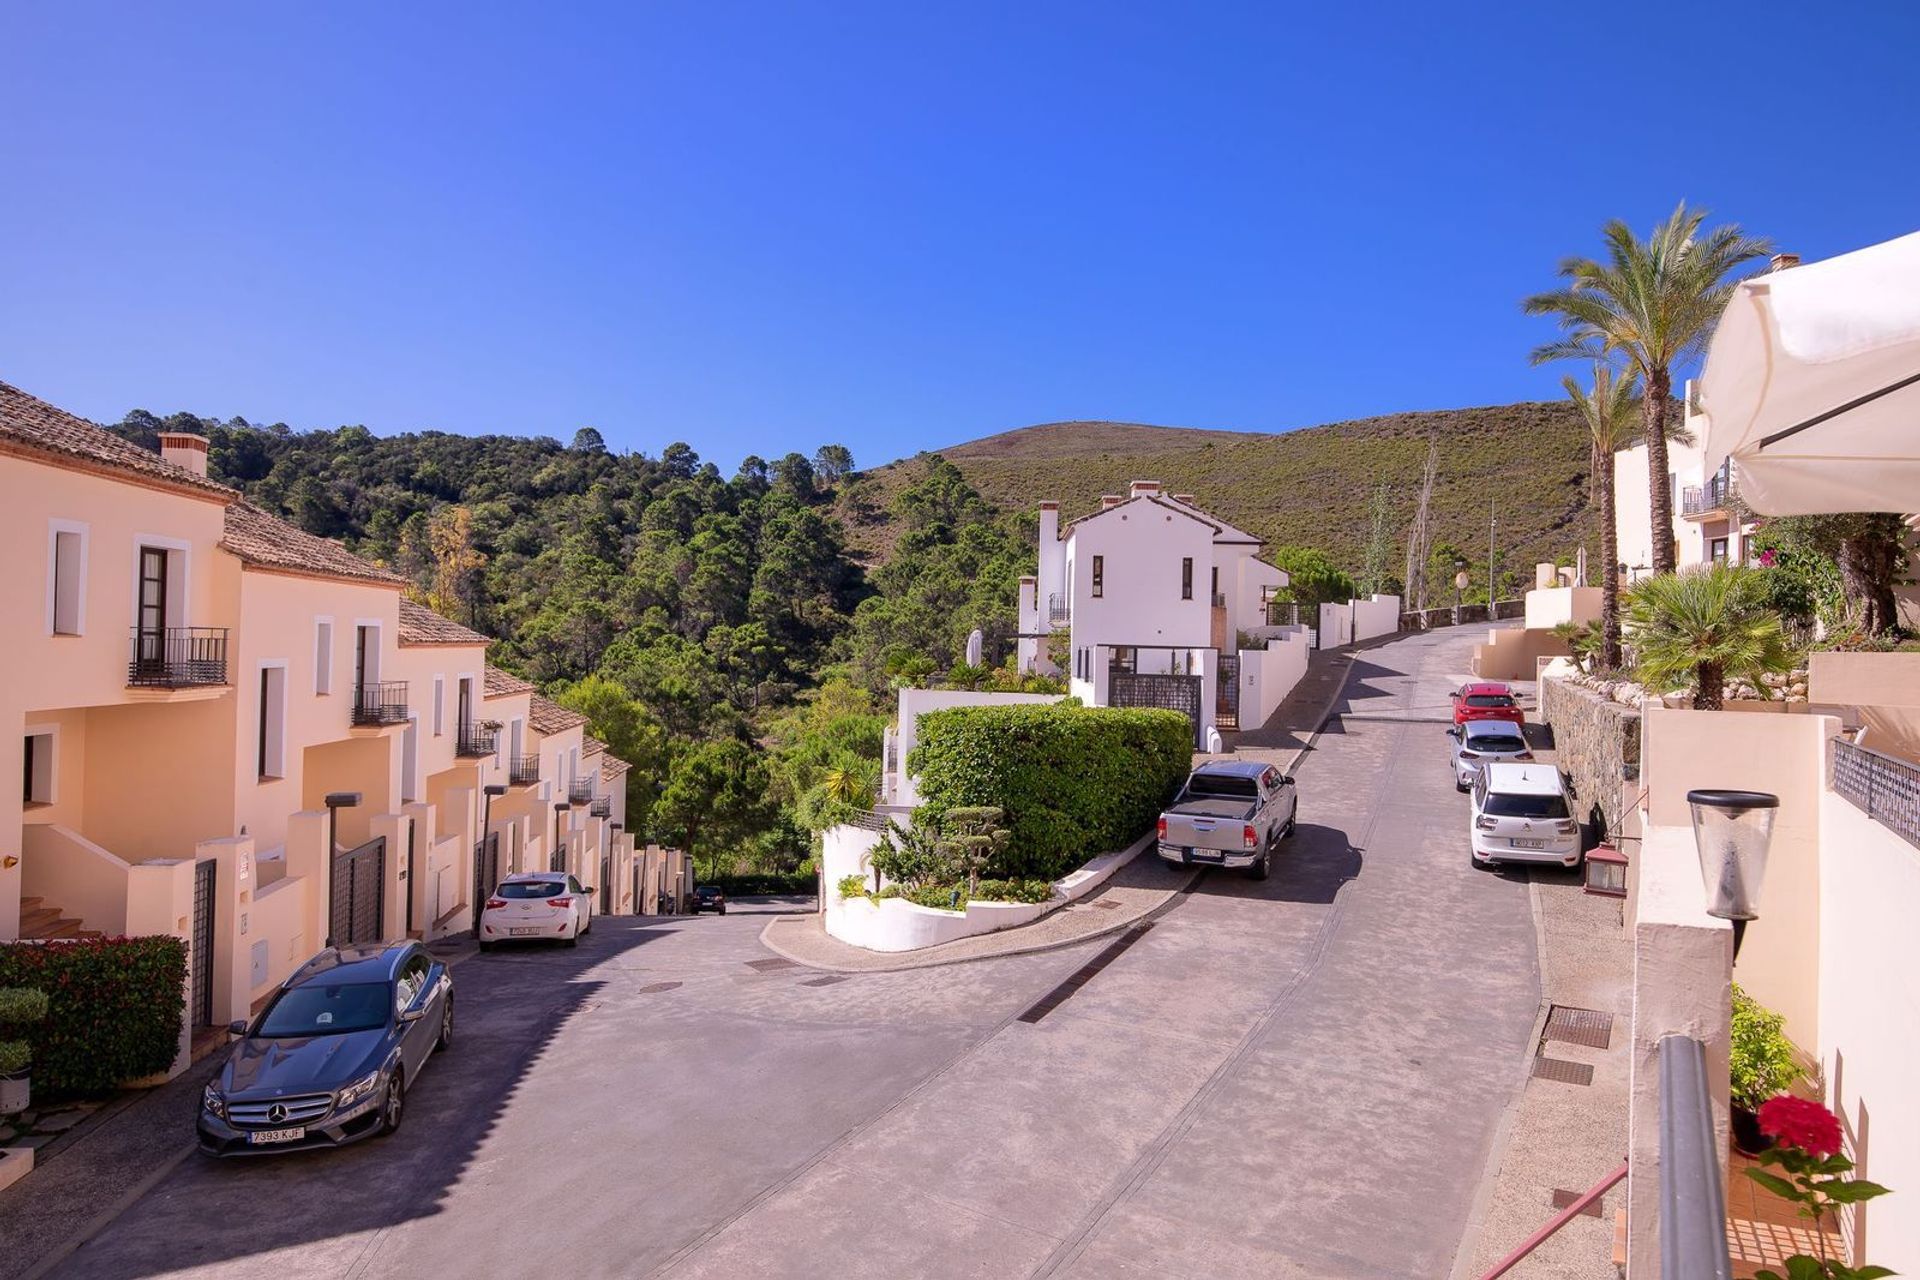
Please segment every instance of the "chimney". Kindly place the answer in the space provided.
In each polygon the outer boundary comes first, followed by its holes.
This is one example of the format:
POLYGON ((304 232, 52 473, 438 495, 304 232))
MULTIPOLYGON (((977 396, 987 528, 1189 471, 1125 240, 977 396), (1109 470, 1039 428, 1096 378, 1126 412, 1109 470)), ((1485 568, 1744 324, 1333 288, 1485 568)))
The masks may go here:
POLYGON ((1161 491, 1162 486, 1160 481, 1133 480, 1130 484, 1129 497, 1136 497, 1156 495, 1161 491))
POLYGON ((1101 504, 1102 510, 1110 509, 1120 504, 1125 500, 1119 495, 1103 495, 1101 499, 1101 504))
POLYGON ((1800 254, 1783 252, 1772 255, 1767 270, 1768 274, 1798 266, 1801 262, 1800 254))
POLYGON ((1039 505, 1038 530, 1038 542, 1043 548, 1058 541, 1059 533, 1059 503, 1055 501, 1042 501, 1039 505))
POLYGON ((1195 495, 1189 494, 1176 494, 1172 496, 1174 501, 1190 507, 1196 506, 1196 502, 1195 495))
POLYGON ((208 456, 209 442, 207 438, 197 434, 182 432, 163 432, 159 434, 160 454, 163 460, 204 477, 208 475, 208 456))

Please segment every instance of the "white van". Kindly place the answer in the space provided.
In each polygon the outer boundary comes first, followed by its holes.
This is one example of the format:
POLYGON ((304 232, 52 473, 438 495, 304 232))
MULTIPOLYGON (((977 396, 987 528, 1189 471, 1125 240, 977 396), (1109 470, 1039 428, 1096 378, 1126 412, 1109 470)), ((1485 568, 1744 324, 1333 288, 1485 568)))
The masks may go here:
POLYGON ((1488 867, 1501 862, 1551 863, 1571 868, 1579 866, 1582 858, 1579 823, 1573 818, 1560 771, 1550 764, 1488 761, 1478 772, 1470 792, 1470 848, 1475 866, 1488 867))

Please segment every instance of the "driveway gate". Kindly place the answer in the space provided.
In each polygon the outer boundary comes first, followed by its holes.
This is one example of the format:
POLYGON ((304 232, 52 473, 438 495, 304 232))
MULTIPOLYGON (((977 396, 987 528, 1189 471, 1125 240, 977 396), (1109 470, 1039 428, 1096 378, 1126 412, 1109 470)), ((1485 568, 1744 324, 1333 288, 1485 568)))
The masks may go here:
POLYGON ((213 952, 217 862, 213 858, 197 862, 195 870, 190 962, 192 966, 192 1013, 195 1026, 210 1026, 214 1024, 213 1003, 213 952))
POLYGON ((1239 686, 1240 656, 1221 654, 1218 659, 1218 663, 1215 722, 1221 730, 1236 730, 1240 727, 1238 714, 1240 690, 1239 686))
POLYGON ((337 855, 333 863, 330 934, 336 946, 378 942, 383 939, 386 837, 376 837, 359 847, 337 855))
POLYGON ((474 862, 475 874, 472 900, 473 930, 475 937, 479 935, 481 914, 488 899, 499 883, 499 833, 490 834, 475 846, 474 862))
POLYGON ((1188 716, 1193 726, 1196 750, 1201 746, 1203 679, 1198 675, 1144 674, 1112 670, 1109 676, 1109 701, 1112 706, 1167 709, 1179 711, 1188 716))

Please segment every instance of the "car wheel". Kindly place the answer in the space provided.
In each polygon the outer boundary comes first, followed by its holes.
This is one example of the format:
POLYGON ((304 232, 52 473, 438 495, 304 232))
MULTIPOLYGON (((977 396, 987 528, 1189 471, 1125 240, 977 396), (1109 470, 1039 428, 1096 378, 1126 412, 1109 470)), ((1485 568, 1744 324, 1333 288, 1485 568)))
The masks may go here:
POLYGON ((440 1051, 450 1048, 453 1036, 453 1001, 450 994, 445 1002, 441 1027, 436 1046, 440 1051))
POLYGON ((723 916, 726 914, 726 908, 724 905, 717 908, 716 909, 717 914, 723 916))
POLYGON ((493 949, 494 944, 483 940, 478 942, 478 951, 482 953, 488 952, 493 949))
POLYGON ((563 943, 570 948, 577 947, 579 942, 579 935, 577 930, 576 933, 565 938, 563 943))
POLYGON ((403 1072, 396 1067, 389 1080, 381 1111, 381 1133, 388 1134, 397 1131, 402 1122, 404 1110, 404 1083, 403 1072))
POLYGON ((1263 881, 1268 879, 1271 871, 1271 855, 1263 853, 1256 863, 1250 868, 1249 875, 1252 880, 1263 881))

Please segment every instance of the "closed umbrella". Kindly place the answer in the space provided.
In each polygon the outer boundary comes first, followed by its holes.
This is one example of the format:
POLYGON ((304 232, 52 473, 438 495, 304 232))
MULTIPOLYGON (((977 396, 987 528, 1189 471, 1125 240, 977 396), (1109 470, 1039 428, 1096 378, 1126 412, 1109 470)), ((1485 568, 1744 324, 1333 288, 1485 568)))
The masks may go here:
POLYGON ((1920 511, 1920 232, 1832 258, 1756 277, 1738 284, 1710 344, 1696 399, 1707 420, 1705 447, 1709 474, 1730 456, 1738 472, 1740 494, 1756 512, 1769 515, 1920 511))

